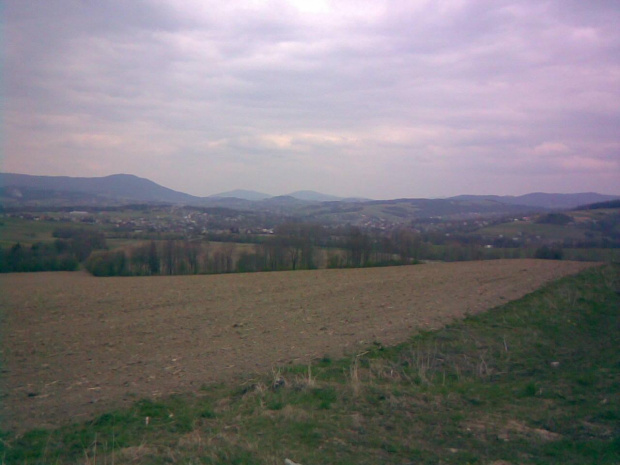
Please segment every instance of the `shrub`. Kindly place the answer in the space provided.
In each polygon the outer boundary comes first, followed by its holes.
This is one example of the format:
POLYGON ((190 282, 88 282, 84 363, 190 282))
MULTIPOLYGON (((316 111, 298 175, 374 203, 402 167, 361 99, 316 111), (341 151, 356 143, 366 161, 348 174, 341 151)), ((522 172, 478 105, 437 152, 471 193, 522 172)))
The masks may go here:
POLYGON ((535 258, 541 259, 560 260, 563 258, 563 251, 560 247, 554 246, 549 246, 545 245, 535 250, 535 258))

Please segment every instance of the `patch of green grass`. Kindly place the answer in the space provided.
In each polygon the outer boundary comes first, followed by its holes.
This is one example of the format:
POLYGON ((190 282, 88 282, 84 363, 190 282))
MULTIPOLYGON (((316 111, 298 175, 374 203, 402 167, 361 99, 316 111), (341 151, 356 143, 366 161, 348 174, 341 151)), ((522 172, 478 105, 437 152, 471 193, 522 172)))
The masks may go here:
POLYGON ((589 261, 593 261, 615 263, 620 263, 620 249, 616 248, 563 248, 563 259, 566 260, 589 261))
POLYGON ((53 230, 59 226, 58 223, 41 221, 37 221, 15 218, 4 217, 0 219, 0 246, 9 247, 18 242, 24 245, 30 245, 40 241, 44 242, 54 240, 52 234, 53 230))
POLYGON ((19 436, 8 432, 0 433, 0 463, 123 463, 282 464, 287 457, 299 463, 362 464, 388 463, 447 464, 508 462, 538 464, 620 464, 620 351, 618 333, 620 326, 620 266, 606 266, 565 278, 514 302, 464 320, 437 331, 420 333, 405 343, 390 348, 375 344, 356 356, 336 360, 326 357, 309 366, 287 366, 236 386, 224 384, 203 387, 199 393, 156 400, 138 400, 131 408, 104 414, 90 422, 48 430, 35 430, 19 436))

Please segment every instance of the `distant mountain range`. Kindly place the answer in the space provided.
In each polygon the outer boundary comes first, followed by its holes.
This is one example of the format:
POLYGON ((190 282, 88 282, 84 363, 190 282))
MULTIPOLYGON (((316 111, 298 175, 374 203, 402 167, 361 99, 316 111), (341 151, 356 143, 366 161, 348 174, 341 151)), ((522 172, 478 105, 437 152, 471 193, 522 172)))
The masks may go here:
POLYGON ((274 198, 291 197, 298 200, 313 202, 344 201, 365 201, 371 199, 355 198, 346 198, 325 194, 310 190, 303 190, 297 191, 281 196, 270 196, 272 195, 250 190, 238 189, 236 190, 228 191, 221 193, 211 195, 209 198, 234 198, 252 201, 260 201, 274 198))
POLYGON ((119 174, 102 177, 87 178, 83 177, 48 176, 35 176, 19 174, 0 173, 0 197, 4 204, 6 198, 24 202, 31 200, 44 200, 50 196, 56 199, 61 199, 64 194, 82 193, 87 203, 100 201, 133 202, 192 203, 199 198, 167 188, 147 179, 127 174, 119 174))
POLYGON ((612 196, 588 192, 590 193, 559 194, 545 193, 532 193, 519 196, 473 195, 462 195, 450 198, 456 200, 490 200, 505 204, 516 205, 531 206, 552 209, 569 209, 584 205, 618 199, 620 196, 612 196))
POLYGON ((255 201, 259 201, 267 199, 271 197, 271 195, 255 191, 249 190, 238 189, 211 195, 210 198, 235 198, 244 200, 255 201))
POLYGON ((245 210, 266 210, 289 215, 296 215, 312 219, 321 219, 336 215, 342 218, 388 217, 393 218, 419 218, 442 215, 511 214, 520 211, 568 209, 583 205, 614 200, 620 197, 593 193, 561 194, 534 193, 520 196, 464 195, 443 199, 400 199, 375 201, 367 199, 345 198, 328 195, 313 191, 296 191, 284 196, 274 196, 250 190, 234 190, 206 197, 194 196, 164 187, 152 181, 132 175, 122 174, 94 178, 45 176, 35 176, 20 174, 0 173, 0 205, 4 207, 87 206, 110 206, 134 203, 167 204, 213 207, 222 207, 245 210))

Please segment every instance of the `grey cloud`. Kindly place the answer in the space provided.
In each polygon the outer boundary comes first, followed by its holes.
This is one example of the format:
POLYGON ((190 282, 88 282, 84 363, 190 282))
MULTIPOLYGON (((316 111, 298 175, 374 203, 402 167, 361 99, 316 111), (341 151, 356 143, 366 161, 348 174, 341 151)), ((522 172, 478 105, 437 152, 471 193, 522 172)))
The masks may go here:
POLYGON ((537 169, 545 173, 544 184, 575 190, 599 176, 601 189, 609 191, 615 187, 608 179, 610 170, 620 176, 617 129, 620 122, 618 73, 620 34, 615 28, 620 12, 617 2, 549 2, 519 1, 413 2, 340 2, 332 12, 305 13, 284 0, 261 4, 163 0, 124 2, 119 0, 38 2, 28 0, 7 6, 7 145, 5 164, 10 170, 53 174, 94 175, 131 170, 175 188, 201 194, 238 187, 254 188, 270 186, 273 193, 323 186, 332 193, 375 197, 444 195, 449 190, 475 188, 484 192, 519 193, 519 176, 530 185, 537 169), (497 183, 485 173, 497 173, 510 169, 515 181, 497 183), (567 148, 551 155, 542 149, 567 148), (374 181, 359 184, 364 175, 374 181))

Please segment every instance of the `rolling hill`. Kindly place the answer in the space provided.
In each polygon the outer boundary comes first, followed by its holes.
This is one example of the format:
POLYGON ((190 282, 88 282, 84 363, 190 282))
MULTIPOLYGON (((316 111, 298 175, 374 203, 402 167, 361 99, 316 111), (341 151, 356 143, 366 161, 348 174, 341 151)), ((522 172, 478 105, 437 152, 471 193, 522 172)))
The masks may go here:
POLYGON ((0 198, 5 205, 25 203, 30 204, 42 204, 74 202, 77 204, 138 202, 159 203, 196 204, 200 198, 164 187, 150 180, 127 174, 117 174, 104 177, 85 178, 79 177, 53 176, 35 176, 7 173, 0 173, 0 198))
POLYGON ((244 200, 255 201, 259 201, 267 199, 271 197, 270 195, 260 192, 249 190, 241 189, 233 190, 211 195, 212 196, 207 197, 211 199, 216 198, 220 199, 223 198, 232 198, 244 200))
POLYGON ((587 193, 556 194, 550 193, 542 193, 538 192, 517 196, 477 195, 463 195, 452 197, 449 199, 460 201, 475 201, 486 200, 493 201, 508 205, 515 205, 536 207, 548 209, 571 209, 579 206, 619 199, 620 196, 606 195, 591 192, 587 193))
POLYGON ((405 223, 415 220, 430 218, 453 219, 505 215, 574 208, 579 205, 614 200, 620 197, 593 193, 563 194, 534 193, 521 196, 463 195, 445 199, 402 199, 384 200, 346 199, 313 191, 296 191, 288 195, 272 196, 259 192, 241 189, 229 191, 207 197, 198 197, 164 187, 150 180, 127 174, 119 174, 103 177, 88 178, 57 176, 33 176, 20 174, 0 173, 0 206, 5 208, 96 207, 137 203, 183 205, 206 207, 224 207, 241 211, 264 211, 305 221, 359 224, 405 223))

